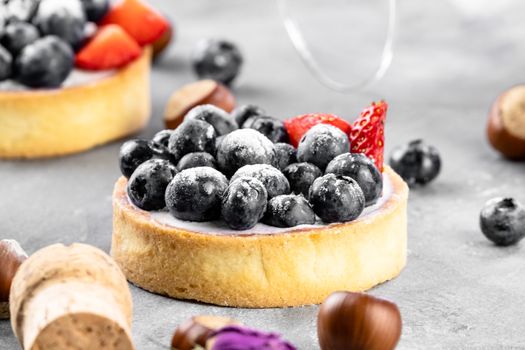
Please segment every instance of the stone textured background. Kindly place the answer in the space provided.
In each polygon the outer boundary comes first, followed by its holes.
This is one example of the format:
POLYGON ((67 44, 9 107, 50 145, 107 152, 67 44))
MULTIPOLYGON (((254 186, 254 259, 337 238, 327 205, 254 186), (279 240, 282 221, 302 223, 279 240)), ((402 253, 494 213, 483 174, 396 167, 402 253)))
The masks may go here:
MULTIPOLYGON (((525 5, 522 1, 400 1, 397 38, 393 63, 385 78, 368 90, 345 95, 332 92, 321 86, 307 71, 291 47, 272 1, 211 0, 191 1, 152 1, 177 22, 178 40, 153 71, 153 122, 140 136, 149 137, 162 128, 162 111, 171 91, 193 79, 188 59, 192 44, 203 37, 226 37, 238 43, 245 55, 246 65, 235 89, 239 102, 260 104, 273 114, 283 118, 311 111, 333 112, 352 120, 372 99, 385 98, 391 105, 387 130, 387 149, 415 138, 422 138, 438 147, 443 157, 444 167, 441 175, 433 185, 411 191, 409 208, 409 250, 408 265, 399 278, 372 290, 372 294, 394 300, 401 309, 404 325, 399 349, 525 349, 525 244, 503 249, 493 246, 481 234, 478 227, 478 214, 485 201, 495 196, 513 196, 525 203, 525 164, 504 161, 488 145, 484 136, 486 115, 491 103, 502 90, 523 81, 525 69, 525 26, 522 22, 525 5)), ((120 141, 80 155, 43 161, 0 162, 0 238, 17 238, 30 253, 50 243, 87 242, 109 251, 111 231, 111 194, 113 185, 118 176, 117 155, 120 141)), ((255 327, 281 332, 301 349, 316 349, 316 307, 258 310, 230 309, 172 300, 131 287, 134 301, 134 338, 138 349, 168 349, 173 329, 182 321, 196 314, 228 315, 255 327)), ((14 349, 18 346, 7 321, 0 321, 0 349, 14 349)))

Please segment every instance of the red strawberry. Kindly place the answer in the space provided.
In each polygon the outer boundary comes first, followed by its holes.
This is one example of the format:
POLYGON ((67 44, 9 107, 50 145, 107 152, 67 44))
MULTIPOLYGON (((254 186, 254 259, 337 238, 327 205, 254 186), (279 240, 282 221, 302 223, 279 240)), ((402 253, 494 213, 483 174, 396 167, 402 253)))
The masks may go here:
POLYGON ((381 101, 373 104, 362 111, 360 117, 356 120, 352 126, 352 130, 350 134, 351 148, 351 153, 363 153, 372 159, 380 171, 383 171, 384 155, 384 127, 388 106, 387 102, 381 101))
POLYGON ((284 124, 288 133, 291 144, 295 147, 297 147, 302 136, 312 127, 318 124, 329 124, 342 130, 345 134, 349 134, 351 130, 351 126, 349 123, 337 116, 332 114, 305 114, 284 121, 284 124))
POLYGON ((139 45, 144 46, 153 43, 163 35, 170 26, 169 22, 161 14, 146 3, 140 0, 122 0, 116 3, 102 21, 102 24, 116 24, 120 26, 137 41, 139 45))
POLYGON ((103 70, 119 68, 138 58, 141 54, 142 50, 135 40, 126 33, 123 29, 116 25, 107 25, 100 28, 93 38, 76 54, 76 66, 83 69, 92 70, 103 70))

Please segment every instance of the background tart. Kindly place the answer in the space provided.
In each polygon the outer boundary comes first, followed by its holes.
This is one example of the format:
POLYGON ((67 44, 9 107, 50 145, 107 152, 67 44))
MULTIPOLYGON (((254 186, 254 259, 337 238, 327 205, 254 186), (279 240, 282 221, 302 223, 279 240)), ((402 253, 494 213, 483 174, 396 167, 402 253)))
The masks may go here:
POLYGON ((392 193, 376 210, 351 222, 319 226, 292 228, 285 232, 276 229, 275 234, 224 234, 194 232, 187 227, 179 228, 161 223, 153 218, 152 213, 137 208, 129 201, 126 191, 127 180, 122 177, 116 183, 113 196, 114 215, 113 222, 112 255, 124 272, 129 281, 147 290, 176 298, 197 300, 203 302, 227 306, 259 308, 264 307, 282 307, 321 303, 330 293, 338 290, 363 291, 397 276, 406 264, 408 186, 391 168, 385 168, 385 175, 391 183, 392 193))
POLYGON ((151 110, 149 81, 150 73, 151 49, 145 48, 142 56, 109 76, 86 84, 58 89, 44 90, 0 91, 0 158, 33 158, 63 155, 84 151, 98 145, 120 138, 138 131, 145 126, 149 119, 151 110))

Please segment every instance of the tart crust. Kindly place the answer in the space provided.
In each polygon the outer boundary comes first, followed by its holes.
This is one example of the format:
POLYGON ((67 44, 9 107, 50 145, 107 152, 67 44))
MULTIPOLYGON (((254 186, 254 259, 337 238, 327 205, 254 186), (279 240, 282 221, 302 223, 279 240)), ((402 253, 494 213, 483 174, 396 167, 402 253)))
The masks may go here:
POLYGON ((80 152, 136 132, 145 126, 149 119, 151 109, 149 80, 150 76, 151 48, 146 48, 142 56, 110 76, 91 83, 70 87, 50 90, 0 91, 0 158, 35 158, 57 156, 80 152))
POLYGON ((363 291, 397 276, 406 264, 407 244, 407 212, 408 186, 392 169, 385 167, 385 174, 390 177, 393 189, 392 195, 376 212, 352 222, 324 226, 266 235, 215 235, 193 232, 164 225, 153 220, 150 213, 137 208, 129 202, 126 192, 126 178, 120 178, 116 183, 113 196, 114 215, 113 220, 112 255, 122 269, 129 281, 146 290, 180 299, 188 299, 225 306, 257 308, 270 307, 286 307, 320 303, 331 293, 338 290, 363 291))

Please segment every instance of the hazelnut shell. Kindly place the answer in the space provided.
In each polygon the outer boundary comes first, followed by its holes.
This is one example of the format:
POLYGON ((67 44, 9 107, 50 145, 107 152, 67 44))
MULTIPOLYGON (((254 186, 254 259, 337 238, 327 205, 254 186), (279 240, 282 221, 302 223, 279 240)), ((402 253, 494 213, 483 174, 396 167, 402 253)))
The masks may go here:
POLYGON ((170 98, 165 110, 164 118, 165 124, 168 129, 174 129, 181 124, 187 112, 198 105, 210 104, 220 108, 229 113, 235 108, 235 98, 229 89, 225 86, 213 80, 202 80, 187 85, 174 92, 170 98))
POLYGON ((192 318, 178 327, 175 332, 172 339, 171 348, 173 350, 192 350, 197 346, 206 347, 206 343, 216 331, 226 326, 238 324, 236 321, 228 318, 216 316, 197 316, 192 318))
POLYGON ((7 318, 9 317, 8 308, 8 303, 11 285, 14 277, 20 265, 27 259, 27 255, 20 246, 17 241, 11 240, 1 240, 0 243, 0 306, 0 319, 7 318))
POLYGON ((394 349, 401 335, 402 323, 400 313, 396 305, 391 302, 373 297, 367 294, 344 292, 336 292, 329 296, 321 305, 318 316, 318 338, 322 350, 390 350, 394 349))
MULTIPOLYGON (((503 119, 503 104, 512 89, 516 89, 521 87, 515 87, 505 92, 498 97, 492 106, 489 115, 487 129, 487 134, 490 144, 505 157, 514 160, 521 160, 525 159, 525 139, 512 134, 505 126, 503 119)), ((525 125, 525 112, 523 115, 523 122, 525 125)), ((525 103, 525 94, 522 102, 525 103)))

